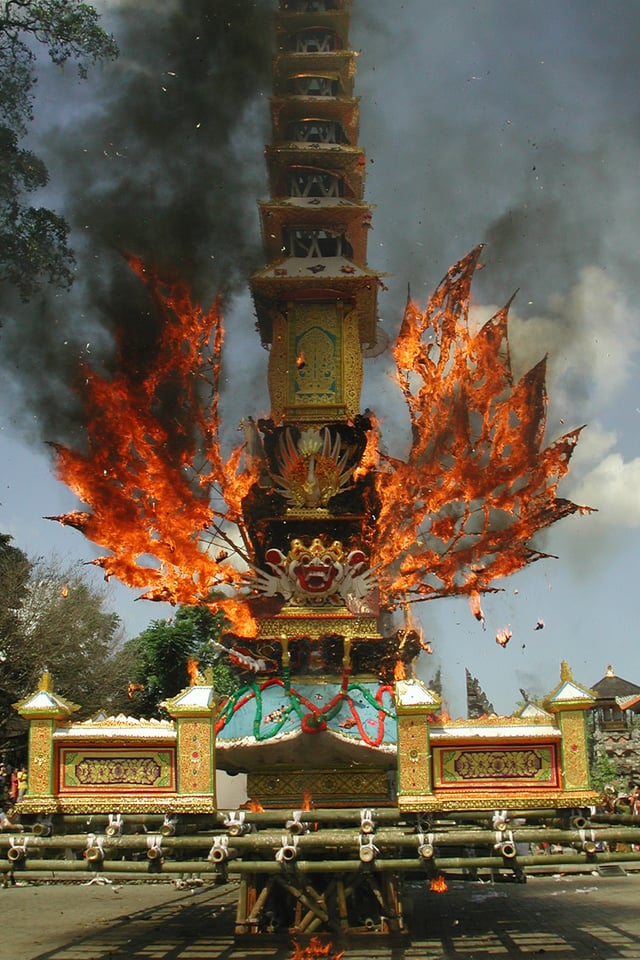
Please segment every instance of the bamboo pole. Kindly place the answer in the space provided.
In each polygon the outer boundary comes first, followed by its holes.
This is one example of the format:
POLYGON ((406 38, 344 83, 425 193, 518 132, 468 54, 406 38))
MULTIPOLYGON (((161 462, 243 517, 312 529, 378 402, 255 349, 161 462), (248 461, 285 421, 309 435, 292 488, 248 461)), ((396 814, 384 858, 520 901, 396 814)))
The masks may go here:
MULTIPOLYGON (((575 852, 575 854, 547 855, 525 855, 505 862, 501 856, 451 857, 438 858, 436 864, 438 870, 458 870, 476 867, 481 868, 513 870, 519 868, 576 865, 595 867, 599 864, 633 862, 640 863, 640 852, 630 853, 597 853, 589 856, 575 852)), ((384 872, 411 873, 418 872, 427 877, 432 874, 419 859, 382 859, 378 858, 373 863, 365 865, 356 860, 312 861, 297 861, 296 870, 300 873, 351 873, 384 872)), ((228 867, 231 873, 241 874, 248 868, 255 872, 266 873, 276 873, 281 869, 279 865, 268 861, 245 863, 241 861, 236 861, 228 867)))
POLYGON ((240 878, 240 884, 238 896, 236 912, 235 929, 236 934, 242 934, 246 932, 246 917, 247 895, 250 881, 250 877, 243 875, 240 878))
MULTIPOLYGON (((0 873, 24 880, 82 879, 103 877, 121 880, 131 879, 158 882, 186 874, 209 877, 214 881, 219 878, 219 873, 214 866, 206 861, 178 862, 165 861, 157 870, 150 871, 147 862, 117 861, 103 861, 99 871, 88 868, 84 861, 46 860, 32 861, 33 866, 16 867, 9 861, 0 859, 0 873)), ((444 872, 480 868, 513 872, 515 867, 522 868, 576 866, 594 868, 601 864, 640 863, 640 853, 611 853, 560 855, 526 855, 507 863, 499 856, 438 858, 437 869, 444 872)), ((298 861, 296 871, 302 874, 316 874, 337 873, 363 876, 372 872, 417 873, 427 880, 431 874, 419 859, 378 860, 366 866, 355 860, 337 861, 298 861)), ((238 875, 240 882, 237 916, 241 916, 242 884, 247 874, 279 874, 282 869, 279 864, 269 861, 233 861, 228 870, 238 875)), ((347 895, 352 891, 352 885, 345 889, 347 895)))
MULTIPOLYGON (((613 842, 640 843, 640 827, 621 825, 601 825, 583 830, 536 827, 515 827, 506 833, 478 828, 439 830, 431 833, 429 842, 436 848, 451 846, 493 846, 507 839, 515 843, 557 843, 566 845, 590 842, 613 842)), ((321 852, 325 857, 342 850, 357 852, 360 848, 361 835, 353 830, 326 829, 296 836, 298 854, 321 852)), ((88 839, 86 834, 43 837, 21 834, 16 836, 20 843, 14 843, 12 836, 0 835, 0 851, 12 849, 22 845, 27 836, 26 856, 45 850, 66 850, 83 851, 87 849, 88 839)), ((241 856, 251 854, 266 856, 282 847, 282 832, 260 831, 233 838, 234 852, 241 856)), ((104 856, 147 851, 151 834, 146 835, 100 836, 104 856)), ((166 852, 192 851, 197 850, 209 852, 215 835, 201 834, 176 837, 158 837, 158 844, 166 852)), ((375 833, 375 846, 382 851, 394 847, 419 849, 419 834, 400 828, 386 828, 375 833)))

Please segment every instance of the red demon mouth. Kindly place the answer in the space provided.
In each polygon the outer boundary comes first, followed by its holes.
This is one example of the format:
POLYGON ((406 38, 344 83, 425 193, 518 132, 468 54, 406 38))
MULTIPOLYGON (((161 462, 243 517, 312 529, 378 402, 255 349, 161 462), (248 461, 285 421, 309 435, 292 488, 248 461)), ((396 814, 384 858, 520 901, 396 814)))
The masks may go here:
POLYGON ((310 562, 302 562, 298 564, 295 570, 295 575, 302 588, 309 593, 319 593, 328 592, 334 581, 338 571, 335 565, 331 563, 315 560, 310 562))

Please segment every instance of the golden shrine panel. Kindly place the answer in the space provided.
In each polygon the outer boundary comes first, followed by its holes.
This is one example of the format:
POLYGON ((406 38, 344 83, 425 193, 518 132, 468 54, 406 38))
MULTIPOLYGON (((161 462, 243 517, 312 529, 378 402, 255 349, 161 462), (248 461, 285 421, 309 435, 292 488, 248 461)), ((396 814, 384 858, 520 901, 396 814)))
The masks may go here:
POLYGON ((315 806, 338 805, 384 804, 389 802, 389 786, 386 772, 382 770, 352 770, 335 769, 328 771, 281 771, 275 770, 271 773, 248 773, 247 788, 250 797, 258 799, 264 807, 287 805, 297 809, 302 806, 305 796, 310 797, 315 806))
POLYGON ((431 794, 431 781, 429 747, 426 726, 423 717, 398 717, 398 724, 399 730, 398 759, 399 793, 404 794, 431 794))
POLYGON ((180 795, 215 794, 215 778, 213 762, 213 735, 211 723, 209 718, 189 720, 181 720, 178 728, 179 733, 178 782, 180 795))
POLYGON ((276 311, 272 312, 273 336, 269 367, 269 386, 273 419, 280 420, 284 417, 305 421, 324 421, 355 416, 359 410, 362 375, 362 358, 358 312, 340 301, 323 301, 304 301, 288 303, 286 314, 276 311))
POLYGON ((53 772, 52 765, 52 722, 48 719, 31 719, 29 727, 29 767, 28 790, 30 795, 49 795, 53 790, 52 777, 53 772))
POLYGON ((289 361, 288 393, 287 400, 288 406, 312 406, 337 405, 343 402, 342 352, 341 311, 333 301, 307 304, 293 304, 288 311, 289 361))
POLYGON ((521 787, 529 789, 556 790, 560 785, 557 750, 554 743, 546 744, 506 745, 484 744, 480 746, 433 747, 433 766, 434 790, 438 792, 446 790, 513 790, 521 787))
POLYGON ((59 772, 60 780, 60 795, 75 794, 119 796, 144 793, 151 796, 175 791, 175 752, 172 748, 98 749, 90 747, 62 748, 60 752, 59 772))
POLYGON ((589 775, 586 742, 586 729, 584 711, 564 711, 559 718, 563 737, 563 758, 564 790, 583 790, 589 787, 589 775))

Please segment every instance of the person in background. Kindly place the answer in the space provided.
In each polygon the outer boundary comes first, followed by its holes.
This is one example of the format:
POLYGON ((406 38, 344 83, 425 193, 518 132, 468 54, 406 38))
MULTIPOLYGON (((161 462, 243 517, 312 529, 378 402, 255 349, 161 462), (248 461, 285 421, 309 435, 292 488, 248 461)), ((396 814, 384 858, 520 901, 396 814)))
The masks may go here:
POLYGON ((26 767, 23 763, 17 772, 17 781, 18 793, 17 797, 18 801, 22 799, 26 792, 27 788, 28 776, 26 767))
POLYGON ((18 769, 14 768, 11 773, 10 777, 9 790, 9 799, 12 804, 16 804, 18 797, 18 785, 17 770, 18 769))

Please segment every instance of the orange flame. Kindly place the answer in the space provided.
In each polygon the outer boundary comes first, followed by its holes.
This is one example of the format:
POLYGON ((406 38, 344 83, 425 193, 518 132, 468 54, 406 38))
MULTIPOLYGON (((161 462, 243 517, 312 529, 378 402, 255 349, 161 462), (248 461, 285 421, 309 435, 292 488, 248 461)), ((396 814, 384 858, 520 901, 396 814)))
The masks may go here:
POLYGON ((220 361, 224 333, 219 301, 207 312, 191 301, 187 288, 178 282, 171 287, 133 258, 130 265, 149 287, 151 298, 164 320, 162 339, 144 380, 137 380, 121 366, 110 381, 85 368, 83 394, 87 418, 87 453, 56 445, 56 472, 89 508, 52 518, 81 530, 91 540, 112 552, 92 562, 104 569, 106 579, 114 575, 128 585, 146 590, 142 598, 173 603, 204 604, 214 612, 221 608, 239 634, 255 636, 256 626, 246 603, 239 597, 227 598, 219 590, 239 587, 243 576, 230 560, 238 556, 246 558, 242 547, 234 538, 237 527, 243 535, 241 501, 255 477, 249 470, 240 470, 241 446, 225 460, 220 451, 218 413, 220 361), (179 416, 162 416, 163 399, 168 392, 179 397, 179 416), (203 403, 204 390, 210 399, 203 403))
POLYGON ((491 590, 494 579, 508 575, 543 556, 529 545, 532 536, 555 521, 582 508, 556 496, 557 485, 566 472, 580 429, 567 434, 545 449, 541 449, 546 419, 545 365, 544 359, 513 384, 507 333, 508 303, 475 334, 469 330, 468 319, 471 280, 481 251, 479 246, 450 269, 423 313, 411 299, 407 305, 401 330, 393 349, 398 372, 397 378, 409 410, 413 439, 407 461, 389 458, 376 478, 380 510, 371 538, 372 566, 380 565, 381 594, 387 602, 403 598, 413 601, 454 594, 467 594, 477 606, 473 614, 480 619, 479 593, 491 590))
POLYGON ((380 438, 380 430, 378 420, 371 411, 367 411, 367 415, 371 423, 371 427, 367 432, 365 449, 360 462, 353 473, 355 481, 370 471, 378 468, 380 461, 380 454, 379 450, 380 438))
POLYGON ((264 808, 260 802, 257 798, 250 798, 245 805, 245 809, 251 812, 258 813, 264 812, 264 808))
POLYGON ((189 682, 191 686, 195 685, 197 681, 198 675, 199 661, 193 657, 189 657, 187 661, 187 673, 189 678, 189 682))
POLYGON ((436 893, 442 893, 447 892, 448 886, 445 879, 443 875, 439 875, 431 880, 430 887, 430 891, 436 893))
POLYGON ((312 937, 308 944, 304 947, 293 941, 294 952, 291 956, 290 960, 317 960, 317 958, 326 958, 326 960, 341 960, 344 956, 344 950, 334 954, 334 948, 331 942, 327 942, 323 943, 321 939, 317 937, 312 937))
MULTIPOLYGON (((377 424, 373 416, 364 454, 353 478, 373 470, 377 499, 375 520, 365 535, 383 603, 413 602, 451 594, 468 595, 475 616, 483 622, 480 594, 494 589, 493 582, 544 556, 529 544, 534 534, 564 516, 587 509, 555 496, 581 430, 574 430, 542 449, 546 417, 545 360, 513 384, 507 332, 508 304, 474 334, 468 325, 471 280, 481 251, 479 246, 450 269, 423 312, 409 300, 394 350, 398 380, 408 408, 413 440, 406 460, 379 457, 377 424)), ((222 609, 237 636, 254 637, 258 629, 243 592, 243 572, 236 562, 255 563, 243 517, 243 500, 260 475, 260 460, 241 444, 226 457, 221 453, 218 412, 221 353, 224 335, 219 301, 208 312, 192 301, 184 284, 169 285, 133 258, 130 265, 146 284, 164 325, 161 340, 143 378, 126 371, 125 363, 110 381, 86 368, 83 391, 87 419, 87 453, 56 446, 56 471, 87 507, 54 519, 76 528, 111 552, 94 561, 105 573, 142 590, 144 599, 186 604, 204 604, 214 612, 222 609), (170 411, 167 396, 179 398, 170 411)), ((335 461, 316 458, 316 475, 336 469, 335 461)))
POLYGON ((303 799, 301 807, 302 811, 311 811, 313 808, 312 794, 309 790, 305 790, 303 794, 303 799))
POLYGON ((69 595, 69 591, 68 586, 64 585, 61 591, 61 597, 66 599, 69 595))
POLYGON ((405 680, 407 676, 406 668, 404 664, 401 660, 397 660, 394 665, 394 680, 397 681, 405 680))
POLYGON ((133 699, 134 693, 137 692, 141 692, 145 689, 143 684, 130 682, 127 688, 127 695, 128 699, 133 699))

